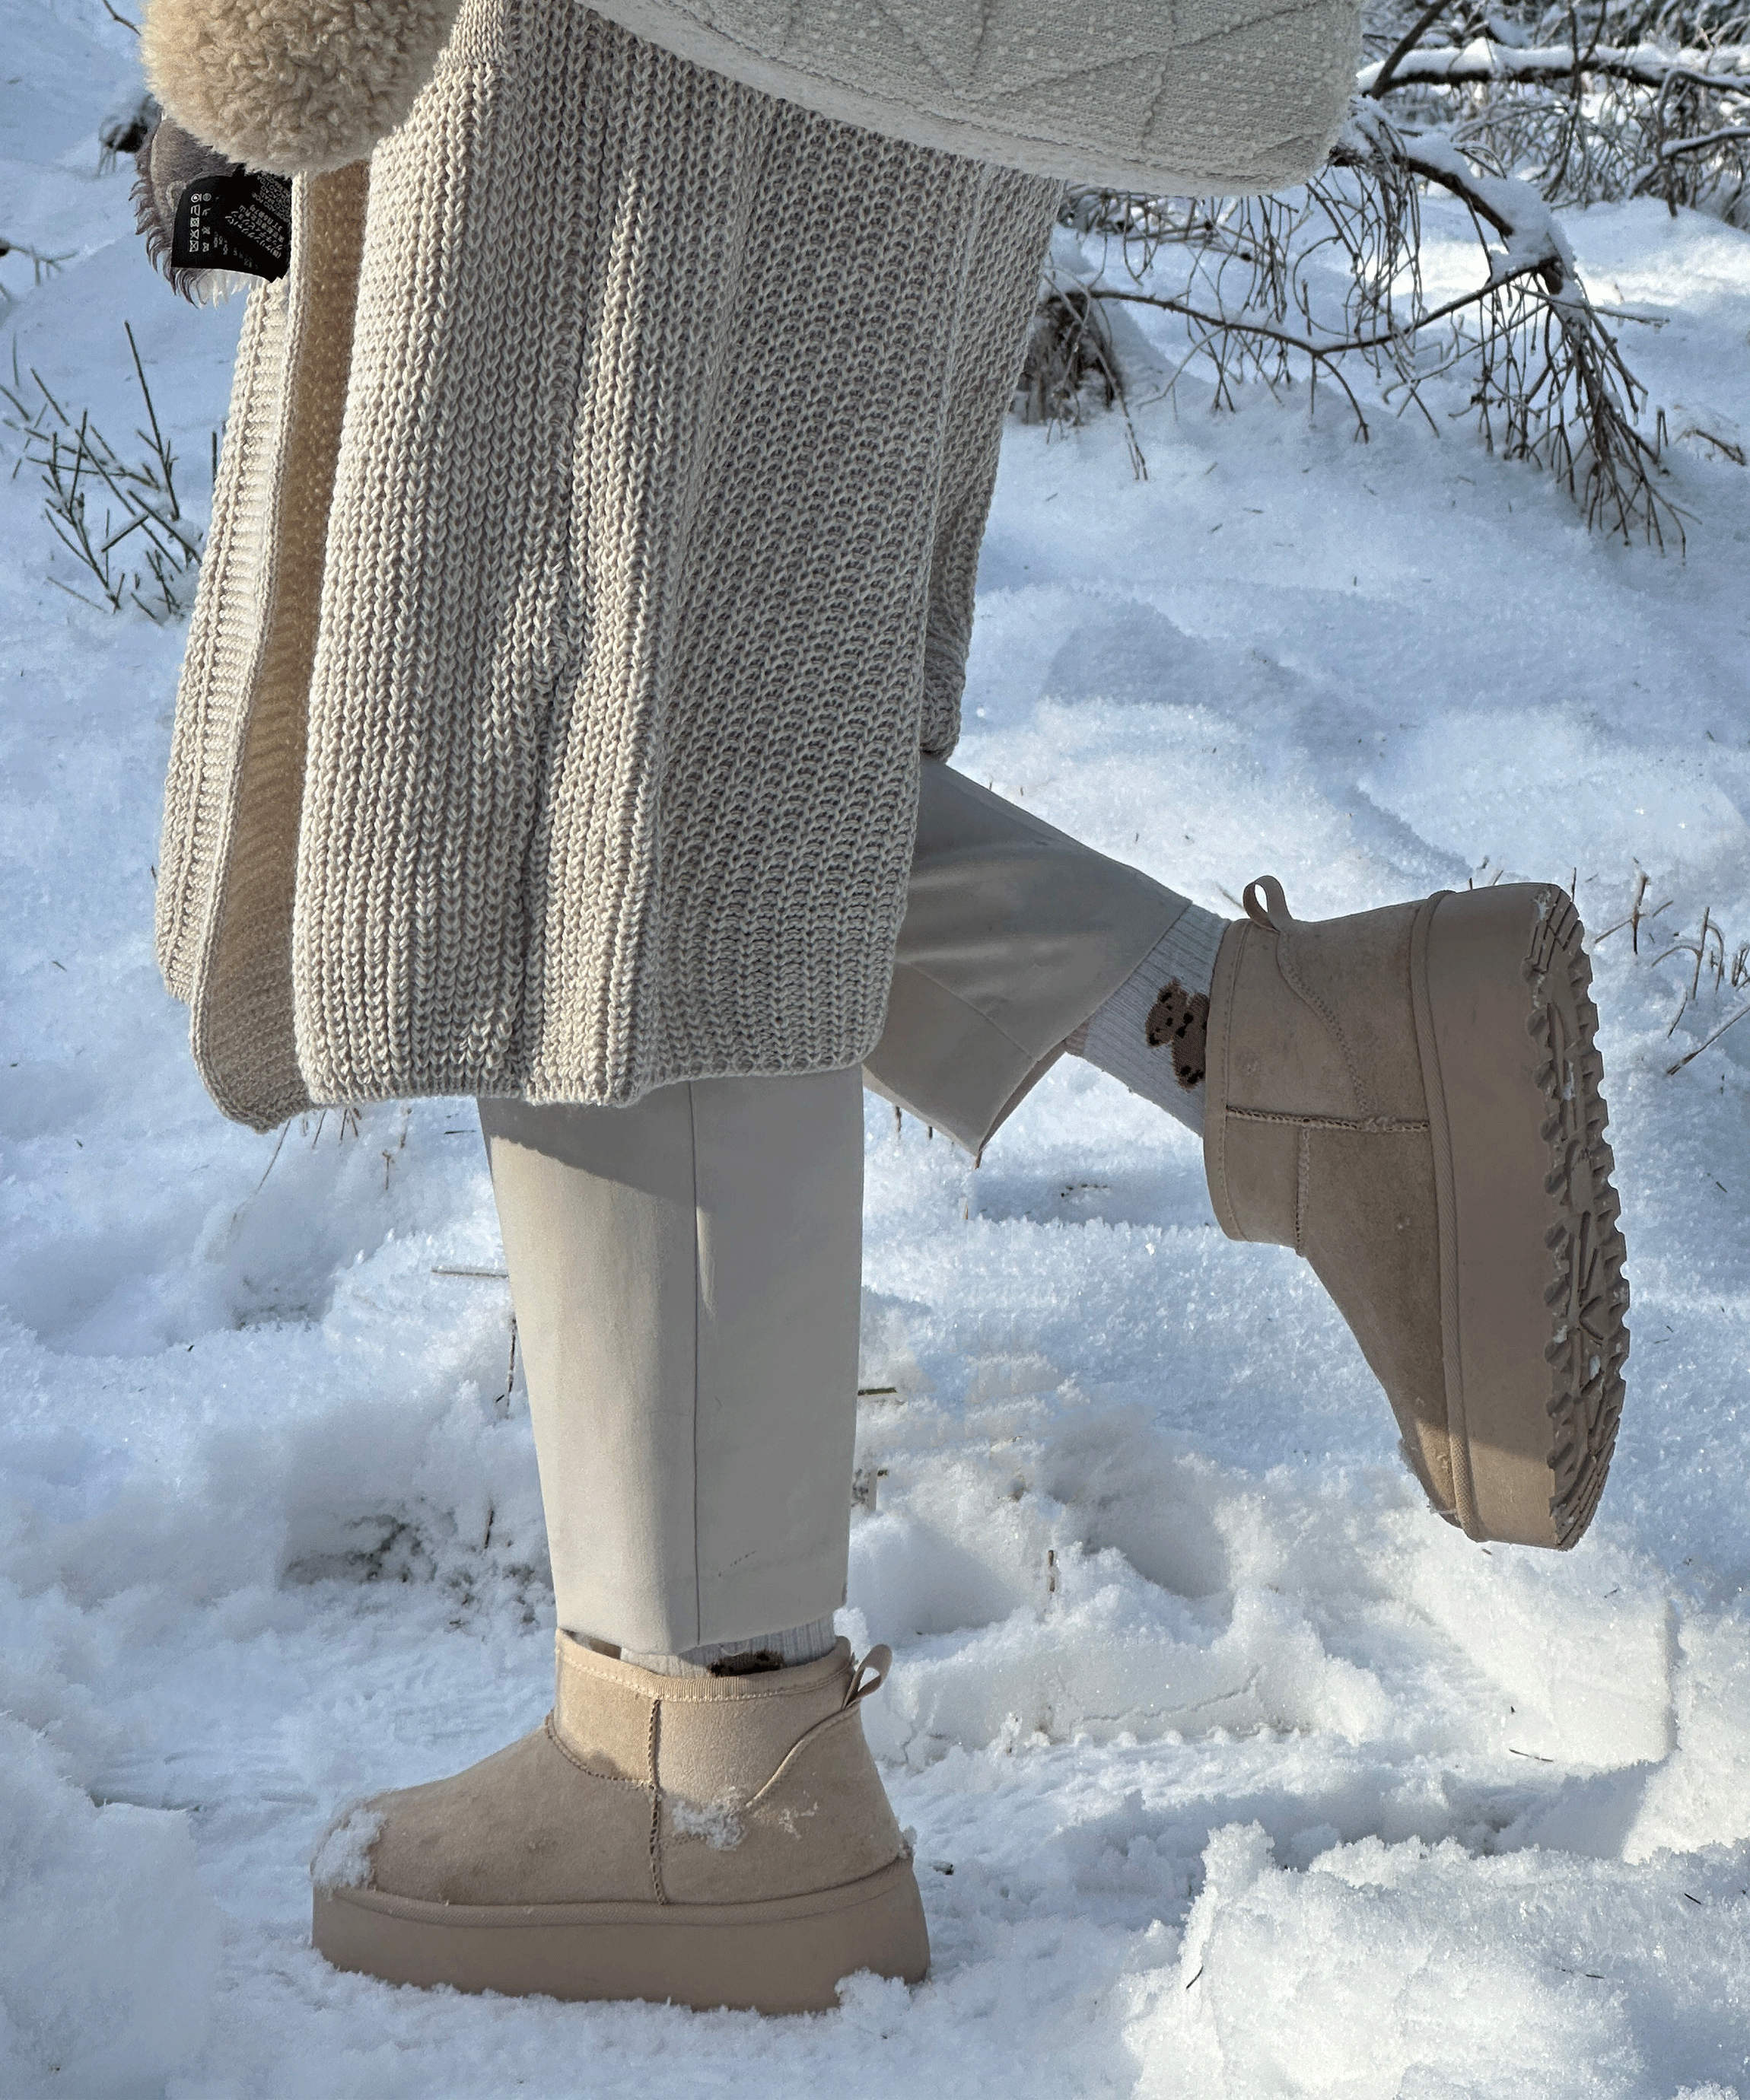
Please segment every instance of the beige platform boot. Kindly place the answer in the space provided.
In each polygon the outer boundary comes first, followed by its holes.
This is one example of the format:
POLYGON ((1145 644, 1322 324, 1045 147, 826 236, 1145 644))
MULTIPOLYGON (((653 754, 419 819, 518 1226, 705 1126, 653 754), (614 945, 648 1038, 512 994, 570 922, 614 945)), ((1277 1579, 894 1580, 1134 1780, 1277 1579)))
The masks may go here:
POLYGON ((1230 1238, 1289 1245, 1308 1260, 1348 1321, 1396 1413, 1405 1456, 1438 1509, 1473 1537, 1564 1548, 1577 1540, 1594 1513, 1611 1454, 1623 1398, 1628 1295, 1586 956, 1573 901, 1555 886, 1507 885, 1325 922, 1294 921, 1272 877, 1247 886, 1246 913, 1223 938, 1210 996, 1205 1163, 1217 1218, 1230 1238))
POLYGON ((396 1982, 569 1999, 634 1998, 782 2013, 831 2008, 840 1979, 860 1970, 916 1982, 928 1966, 928 1939, 910 1858, 863 1737, 859 1703, 883 1682, 891 1657, 878 1648, 854 1670, 846 1642, 815 1663, 743 1676, 662 1676, 598 1653, 561 1633, 555 1707, 543 1727, 456 1776, 378 1797, 354 1809, 330 1831, 315 1860, 314 1944, 334 1965, 396 1982))

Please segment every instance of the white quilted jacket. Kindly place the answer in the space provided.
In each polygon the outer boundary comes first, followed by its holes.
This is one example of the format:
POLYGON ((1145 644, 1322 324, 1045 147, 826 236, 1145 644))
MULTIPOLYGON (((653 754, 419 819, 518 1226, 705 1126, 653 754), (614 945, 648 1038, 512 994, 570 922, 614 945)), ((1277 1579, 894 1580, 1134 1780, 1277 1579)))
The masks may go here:
POLYGON ((1354 82, 1359 16, 1352 0, 596 0, 600 11, 642 36, 754 87, 891 136, 1047 175, 1153 194, 1265 192, 1298 180, 1320 161, 1354 82))

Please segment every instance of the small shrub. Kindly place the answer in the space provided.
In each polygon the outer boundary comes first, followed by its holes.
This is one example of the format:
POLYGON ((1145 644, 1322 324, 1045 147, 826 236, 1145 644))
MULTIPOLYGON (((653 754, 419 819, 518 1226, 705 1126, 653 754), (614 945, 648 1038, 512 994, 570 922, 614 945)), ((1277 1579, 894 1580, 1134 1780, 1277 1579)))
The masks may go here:
POLYGON ((175 479, 176 458, 159 422, 130 325, 124 324, 148 426, 133 433, 144 450, 130 461, 111 444, 84 410, 76 420, 33 367, 26 385, 14 360, 13 384, 0 387, 10 413, 0 418, 21 440, 22 460, 37 467, 46 491, 44 514, 62 549, 73 558, 87 586, 77 590, 51 571, 49 581, 90 605, 93 586, 112 612, 130 602, 161 624, 185 617, 192 602, 202 547, 203 533, 185 516, 175 479))

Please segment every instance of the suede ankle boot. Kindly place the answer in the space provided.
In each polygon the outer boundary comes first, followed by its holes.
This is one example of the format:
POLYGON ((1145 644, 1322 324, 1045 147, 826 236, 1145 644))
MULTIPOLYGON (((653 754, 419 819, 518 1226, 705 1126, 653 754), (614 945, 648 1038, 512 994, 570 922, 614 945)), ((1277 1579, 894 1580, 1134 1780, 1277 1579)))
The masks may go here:
POLYGON ((454 1777, 380 1796, 353 1809, 331 1829, 314 1862, 314 1944, 333 1965, 397 1982, 570 1999, 634 1998, 787 2013, 831 2008, 840 1979, 861 1970, 916 1982, 928 1969, 928 1939, 910 1858, 862 1735, 859 1702, 883 1682, 891 1656, 878 1648, 853 1670, 847 1642, 812 1664, 738 1676, 664 1677, 602 1654, 560 1634, 556 1705, 542 1727, 454 1777))
POLYGON ((1210 995, 1205 1153, 1214 1213, 1231 1238, 1285 1244, 1308 1260, 1348 1322, 1396 1413, 1405 1457, 1438 1511, 1473 1537, 1564 1548, 1580 1538, 1596 1508, 1614 1444, 1624 1389, 1628 1293, 1589 983, 1580 920, 1570 897, 1553 885, 1504 885, 1325 922, 1294 921, 1272 877, 1247 886, 1246 915, 1223 935, 1210 995))

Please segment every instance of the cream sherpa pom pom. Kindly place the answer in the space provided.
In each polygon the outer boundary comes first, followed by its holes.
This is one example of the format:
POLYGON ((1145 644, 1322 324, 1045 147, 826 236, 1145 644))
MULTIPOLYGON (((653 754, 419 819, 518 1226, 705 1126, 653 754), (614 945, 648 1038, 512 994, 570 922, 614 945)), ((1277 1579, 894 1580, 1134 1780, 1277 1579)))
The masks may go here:
POLYGON ((142 54, 149 84, 165 109, 196 138, 251 167, 288 174, 323 173, 362 158, 403 120, 428 79, 452 26, 460 0, 153 0, 142 30, 142 54))

